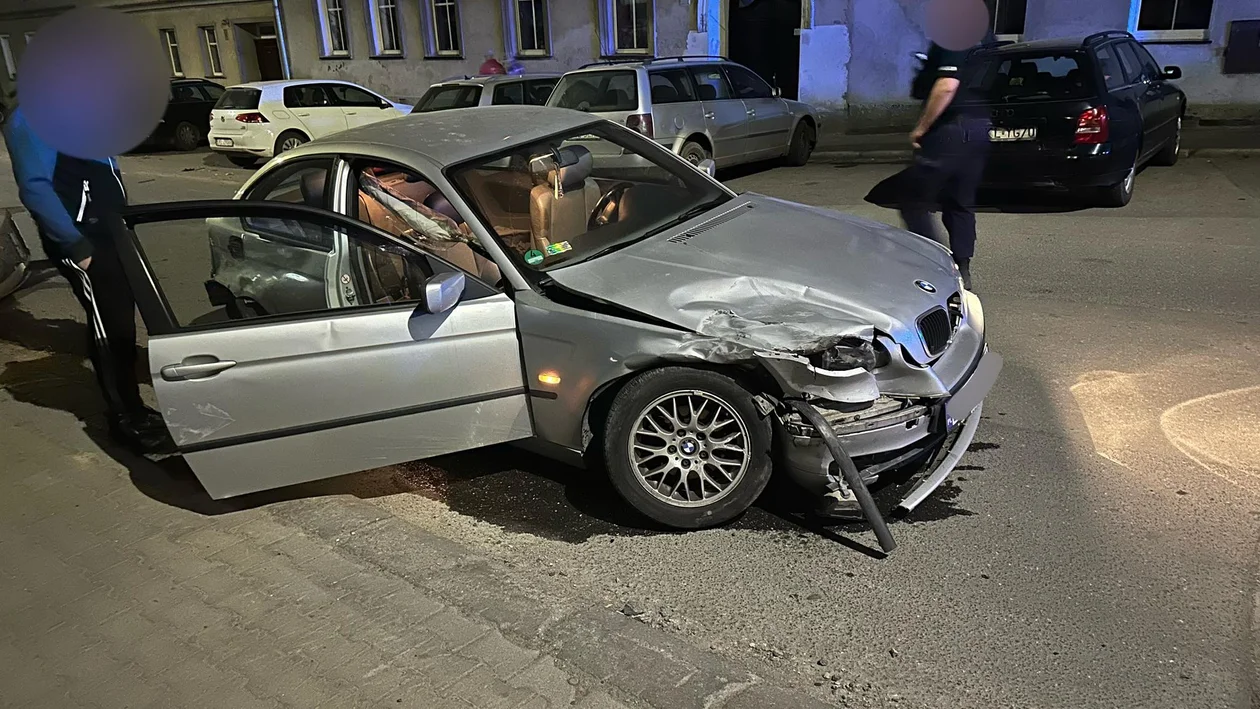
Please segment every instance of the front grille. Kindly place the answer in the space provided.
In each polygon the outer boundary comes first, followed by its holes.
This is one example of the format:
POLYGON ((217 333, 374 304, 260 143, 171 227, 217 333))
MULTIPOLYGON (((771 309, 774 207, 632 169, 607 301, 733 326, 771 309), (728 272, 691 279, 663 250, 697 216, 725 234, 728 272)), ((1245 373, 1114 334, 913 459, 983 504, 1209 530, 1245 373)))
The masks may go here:
POLYGON ((920 333, 928 353, 934 356, 944 351, 952 337, 953 327, 949 313, 943 308, 937 307, 921 316, 918 322, 920 333))

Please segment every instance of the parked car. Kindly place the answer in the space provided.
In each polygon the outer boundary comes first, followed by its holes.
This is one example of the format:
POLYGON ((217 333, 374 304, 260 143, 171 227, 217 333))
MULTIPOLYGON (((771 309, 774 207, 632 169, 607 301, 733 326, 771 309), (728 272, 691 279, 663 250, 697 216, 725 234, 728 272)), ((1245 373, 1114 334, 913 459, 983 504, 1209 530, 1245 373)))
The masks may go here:
POLYGON ((443 111, 360 128, 295 148, 262 167, 231 200, 130 206, 118 247, 150 335, 148 351, 157 399, 173 438, 211 497, 220 498, 494 444, 517 442, 566 462, 602 457, 620 494, 637 510, 665 525, 690 529, 720 524, 742 513, 762 493, 775 462, 814 495, 824 495, 835 464, 817 429, 788 404, 806 398, 843 444, 842 452, 870 480, 918 465, 928 474, 907 507, 939 485, 969 445, 1002 360, 986 346, 982 305, 962 284, 947 250, 928 239, 872 221, 756 195, 737 195, 710 176, 628 128, 571 111, 519 105, 443 111), (625 153, 647 166, 626 171, 612 155, 625 153), (608 149, 589 150, 593 137, 609 142, 608 149))
POLYGON ((0 298, 5 298, 21 287, 29 272, 30 252, 18 230, 9 210, 2 210, 0 214, 0 298))
POLYGON ((560 74, 526 74, 522 75, 492 75, 455 77, 432 85, 410 112, 421 113, 479 106, 502 105, 544 105, 559 79, 560 74))
POLYGON ((211 111, 226 90, 223 86, 210 80, 209 79, 172 79, 170 86, 170 95, 167 108, 161 120, 146 142, 150 145, 169 146, 181 151, 192 151, 205 142, 210 123, 211 111))
POLYGON ((966 79, 992 117, 991 150, 985 181, 991 185, 1062 188, 1079 193, 1104 206, 1125 206, 1132 197, 1137 173, 1145 164, 1172 165, 1177 161, 1187 96, 1171 82, 1182 75, 1176 66, 1160 67, 1147 50, 1128 32, 1108 30, 1082 39, 1057 39, 1007 44, 977 51, 974 66, 966 79))
POLYGON ((401 116, 410 112, 410 106, 393 102, 361 86, 349 82, 328 80, 287 80, 244 84, 228 87, 211 112, 209 137, 212 149, 226 155, 233 163, 243 167, 253 166, 259 158, 270 158, 319 137, 401 116))
POLYGON ((802 102, 780 98, 779 92, 750 69, 721 58, 703 57, 680 57, 654 59, 611 61, 589 65, 564 75, 546 105, 593 113, 622 124, 656 141, 693 164, 712 159, 718 167, 785 157, 790 165, 805 165, 817 143, 820 122, 814 109, 802 102))

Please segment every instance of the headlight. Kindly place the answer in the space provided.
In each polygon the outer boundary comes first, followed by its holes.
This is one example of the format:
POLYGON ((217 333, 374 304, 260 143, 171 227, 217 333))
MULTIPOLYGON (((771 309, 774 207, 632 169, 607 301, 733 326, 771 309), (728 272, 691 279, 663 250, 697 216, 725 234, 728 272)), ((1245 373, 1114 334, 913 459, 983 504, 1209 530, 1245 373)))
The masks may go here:
POLYGON ((810 363, 816 368, 829 371, 842 371, 860 367, 869 372, 887 365, 890 361, 890 354, 880 344, 858 340, 847 340, 809 356, 810 363))

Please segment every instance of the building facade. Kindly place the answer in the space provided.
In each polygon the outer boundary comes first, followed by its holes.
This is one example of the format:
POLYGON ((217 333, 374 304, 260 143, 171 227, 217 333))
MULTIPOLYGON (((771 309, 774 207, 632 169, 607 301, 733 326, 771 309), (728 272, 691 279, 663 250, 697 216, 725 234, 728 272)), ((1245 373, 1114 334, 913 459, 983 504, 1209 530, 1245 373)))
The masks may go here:
MULTIPOLYGON (((923 31, 925 0, 77 0, 16 0, 0 10, 0 88, 12 89, 25 43, 49 17, 76 5, 95 4, 136 14, 161 44, 173 76, 203 76, 227 83, 279 78, 338 78, 358 82, 396 99, 417 99, 433 81, 475 72, 488 53, 519 60, 528 71, 560 72, 591 62, 625 57, 700 54, 728 56, 749 66, 779 86, 785 95, 814 103, 825 116, 829 128, 872 129, 907 125, 918 108, 907 96, 916 63, 911 54, 927 47, 923 31)), ((1229 46, 1230 30, 1260 17, 1260 0, 989 0, 995 33, 1009 40, 1085 35, 1108 28, 1133 31, 1162 63, 1181 66, 1191 114, 1202 118, 1260 120, 1260 74, 1253 68, 1225 71, 1225 53, 1246 48, 1229 46)), ((1259 28, 1246 41, 1256 46, 1259 28)))

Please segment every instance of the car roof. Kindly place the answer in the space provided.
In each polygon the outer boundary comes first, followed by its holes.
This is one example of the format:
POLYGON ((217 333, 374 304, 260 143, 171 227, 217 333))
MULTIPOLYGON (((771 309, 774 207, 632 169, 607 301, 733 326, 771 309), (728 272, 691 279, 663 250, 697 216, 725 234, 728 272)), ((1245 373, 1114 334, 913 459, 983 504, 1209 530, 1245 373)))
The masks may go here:
POLYGON ((1005 55, 1020 54, 1035 51, 1058 51, 1069 52, 1085 49, 1085 38, 1073 38, 1063 37, 1019 42, 984 48, 983 52, 987 55, 1005 55))
POLYGON ((278 80, 251 82, 232 85, 228 88, 238 88, 271 89, 310 84, 337 84, 353 86, 360 88, 365 88, 358 84, 346 81, 333 79, 292 79, 290 80, 278 80))
POLYGON ((693 55, 693 56, 662 57, 656 58, 651 57, 631 58, 602 61, 584 65, 567 73, 592 72, 618 70, 635 70, 641 68, 649 69, 670 68, 678 66, 710 66, 720 64, 735 64, 725 57, 693 55))
POLYGON ((434 83, 433 86, 465 85, 488 85, 516 80, 530 80, 558 78, 562 75, 558 73, 528 73, 515 75, 509 74, 467 75, 453 77, 434 83))
POLYGON ((415 114, 361 126, 304 144, 285 154, 310 156, 332 153, 352 153, 413 165, 418 160, 427 161, 441 168, 522 144, 533 142, 564 131, 578 128, 600 120, 589 114, 567 109, 536 106, 513 105, 466 108, 415 114))

